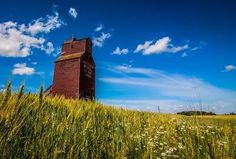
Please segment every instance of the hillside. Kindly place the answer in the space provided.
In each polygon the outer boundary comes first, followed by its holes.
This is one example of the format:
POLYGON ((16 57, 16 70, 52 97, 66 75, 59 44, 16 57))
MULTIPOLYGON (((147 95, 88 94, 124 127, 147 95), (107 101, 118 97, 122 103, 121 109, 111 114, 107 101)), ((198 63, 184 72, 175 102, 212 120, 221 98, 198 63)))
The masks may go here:
POLYGON ((217 117, 205 116, 204 117, 175 115, 130 111, 121 109, 117 109, 94 102, 88 101, 67 100, 62 97, 45 97, 42 93, 42 88, 39 94, 23 94, 23 87, 21 87, 18 93, 12 94, 8 85, 8 89, 0 95, 0 158, 103 158, 201 158, 236 158, 236 120, 235 116, 221 116, 217 117))

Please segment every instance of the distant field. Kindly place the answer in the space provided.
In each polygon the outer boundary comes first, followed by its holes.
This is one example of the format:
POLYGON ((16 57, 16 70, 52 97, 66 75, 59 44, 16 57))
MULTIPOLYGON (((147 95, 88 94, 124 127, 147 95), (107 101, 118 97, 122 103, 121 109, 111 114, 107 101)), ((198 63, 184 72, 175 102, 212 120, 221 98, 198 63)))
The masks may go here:
POLYGON ((0 95, 0 158, 20 158, 24 159, 29 158, 86 158, 156 158, 185 158, 192 159, 196 158, 203 159, 212 158, 227 159, 236 158, 236 116, 193 116, 189 117, 185 116, 131 111, 110 107, 94 102, 86 101, 68 100, 61 97, 44 97, 41 90, 40 95, 32 94, 23 94, 22 87, 18 93, 11 95, 10 90, 5 93, 0 95))

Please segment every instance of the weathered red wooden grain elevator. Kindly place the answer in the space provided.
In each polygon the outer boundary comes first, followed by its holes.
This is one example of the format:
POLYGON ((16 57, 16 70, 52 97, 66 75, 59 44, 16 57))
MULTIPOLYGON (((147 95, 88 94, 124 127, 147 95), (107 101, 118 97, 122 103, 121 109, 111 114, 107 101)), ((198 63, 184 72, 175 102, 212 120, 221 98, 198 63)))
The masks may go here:
POLYGON ((61 54, 59 58, 55 62, 54 74, 53 83, 51 87, 47 92, 50 94, 58 95, 62 95, 68 98, 81 99, 86 99, 95 100, 95 64, 92 55, 92 43, 90 38, 86 38, 77 40, 74 36, 73 38, 64 42, 61 49, 61 54))

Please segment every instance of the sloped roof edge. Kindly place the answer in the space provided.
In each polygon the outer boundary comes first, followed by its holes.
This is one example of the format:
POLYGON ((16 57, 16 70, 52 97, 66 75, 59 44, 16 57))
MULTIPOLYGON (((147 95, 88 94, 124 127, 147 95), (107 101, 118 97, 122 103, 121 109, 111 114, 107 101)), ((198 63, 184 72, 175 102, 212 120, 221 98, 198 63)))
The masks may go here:
POLYGON ((75 53, 67 55, 63 55, 58 58, 57 59, 55 62, 63 61, 73 59, 79 58, 86 52, 77 52, 79 53, 75 53))

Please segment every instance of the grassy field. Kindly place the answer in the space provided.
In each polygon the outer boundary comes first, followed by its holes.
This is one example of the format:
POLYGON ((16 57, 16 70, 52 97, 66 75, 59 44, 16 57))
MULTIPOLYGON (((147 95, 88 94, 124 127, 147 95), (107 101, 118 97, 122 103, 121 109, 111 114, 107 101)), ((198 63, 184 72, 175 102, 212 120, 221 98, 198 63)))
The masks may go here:
POLYGON ((69 100, 59 97, 44 97, 41 90, 39 94, 23 94, 23 87, 20 88, 18 93, 11 94, 10 85, 4 93, 0 94, 0 158, 8 159, 9 158, 25 159, 44 158, 107 158, 136 158, 178 158, 182 159, 186 158, 191 159, 197 158, 201 159, 214 158, 225 159, 236 158, 236 116, 217 116, 191 117, 176 115, 141 112, 117 109, 94 102, 87 101, 69 100))

